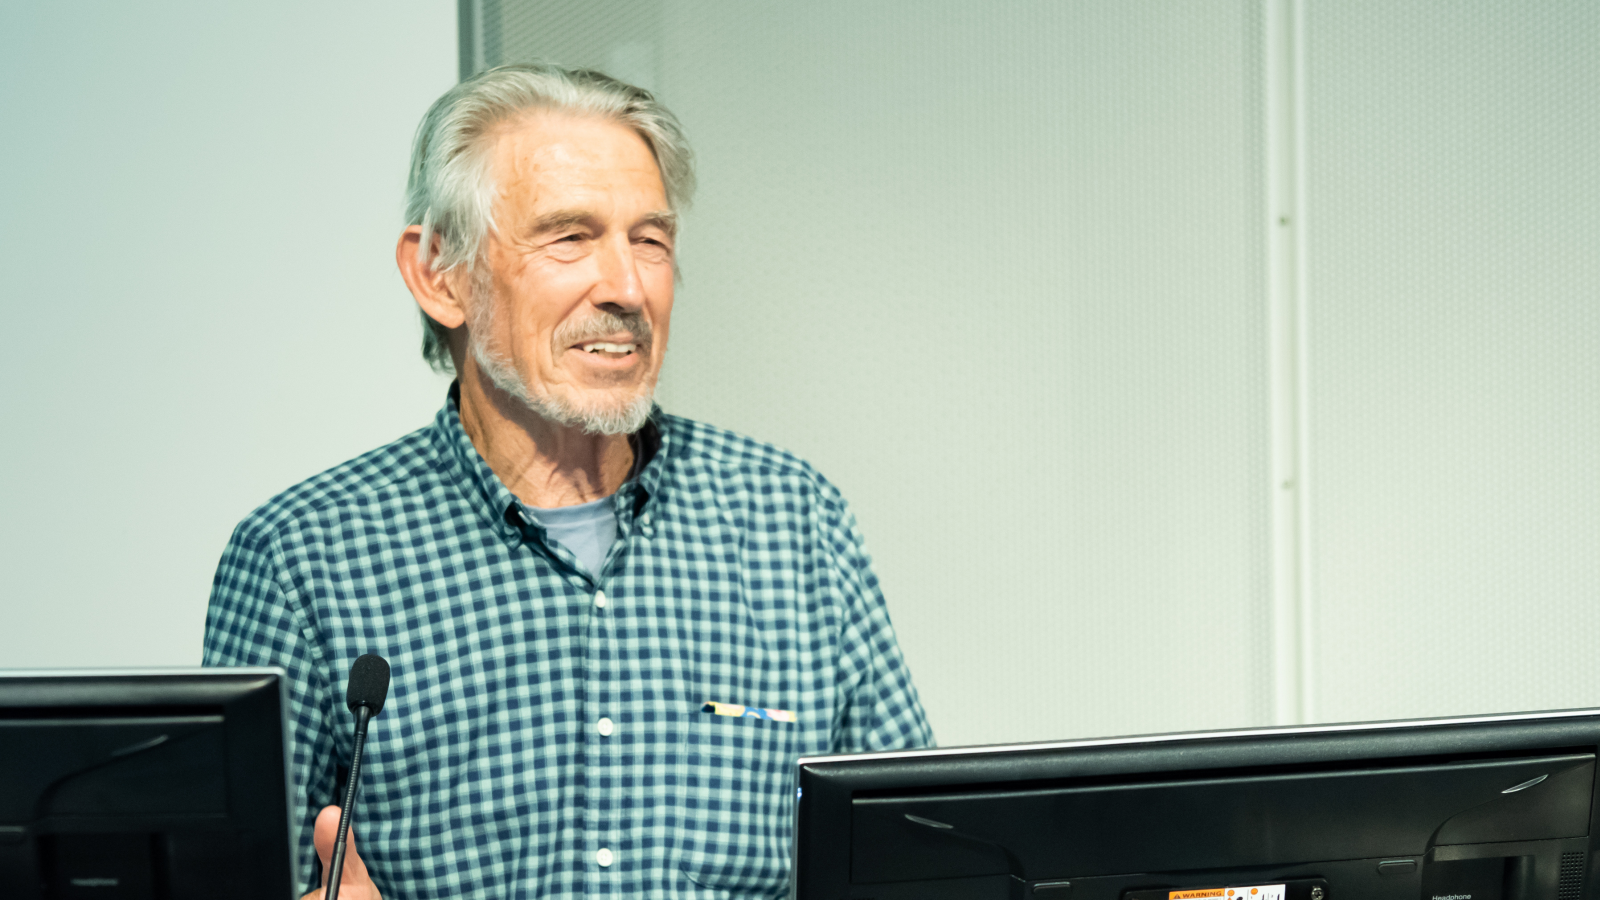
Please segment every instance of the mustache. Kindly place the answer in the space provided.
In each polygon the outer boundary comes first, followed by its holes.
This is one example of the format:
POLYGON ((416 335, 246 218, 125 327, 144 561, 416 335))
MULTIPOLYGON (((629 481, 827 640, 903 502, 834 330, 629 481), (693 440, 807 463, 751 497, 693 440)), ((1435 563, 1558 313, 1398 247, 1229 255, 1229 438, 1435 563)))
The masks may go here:
POLYGON ((653 331, 650 323, 639 313, 616 314, 600 311, 582 320, 565 323, 556 330, 553 341, 557 347, 567 347, 588 341, 608 338, 625 331, 639 344, 646 345, 652 341, 653 331))

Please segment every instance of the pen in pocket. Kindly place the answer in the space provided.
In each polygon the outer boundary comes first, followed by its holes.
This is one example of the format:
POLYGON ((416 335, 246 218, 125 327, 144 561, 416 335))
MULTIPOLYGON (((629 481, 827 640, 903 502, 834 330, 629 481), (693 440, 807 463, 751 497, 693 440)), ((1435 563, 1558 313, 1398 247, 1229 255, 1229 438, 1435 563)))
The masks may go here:
POLYGON ((738 717, 745 717, 795 723, 796 719, 795 713, 789 710, 766 708, 748 707, 736 704, 707 701, 701 707, 702 712, 723 716, 738 717))

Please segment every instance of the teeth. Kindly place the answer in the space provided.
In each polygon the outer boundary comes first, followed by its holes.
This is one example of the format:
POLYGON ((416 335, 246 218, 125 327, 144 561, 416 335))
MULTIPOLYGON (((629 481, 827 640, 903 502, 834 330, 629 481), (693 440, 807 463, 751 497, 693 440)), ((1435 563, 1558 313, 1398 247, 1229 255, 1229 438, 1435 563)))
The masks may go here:
POLYGON ((633 352, 636 348, 636 344, 619 344, 604 342, 598 342, 584 345, 583 348, 586 352, 594 353, 602 351, 625 354, 633 352))

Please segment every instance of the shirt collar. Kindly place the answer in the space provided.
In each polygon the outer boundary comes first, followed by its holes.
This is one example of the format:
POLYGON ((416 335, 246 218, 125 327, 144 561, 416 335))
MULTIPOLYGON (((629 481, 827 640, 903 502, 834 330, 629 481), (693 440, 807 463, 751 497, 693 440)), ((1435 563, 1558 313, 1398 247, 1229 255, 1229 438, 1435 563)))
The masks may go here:
MULTIPOLYGON (((536 523, 524 521, 519 500, 502 482, 479 453, 462 426, 459 414, 459 384, 452 381, 446 401, 435 417, 431 430, 434 447, 441 461, 473 500, 488 525, 504 540, 518 544, 534 532, 542 536, 543 528, 536 523)), ((634 448, 634 466, 628 478, 613 497, 621 531, 625 534, 659 492, 671 444, 664 414, 657 405, 641 430, 628 437, 634 448)))

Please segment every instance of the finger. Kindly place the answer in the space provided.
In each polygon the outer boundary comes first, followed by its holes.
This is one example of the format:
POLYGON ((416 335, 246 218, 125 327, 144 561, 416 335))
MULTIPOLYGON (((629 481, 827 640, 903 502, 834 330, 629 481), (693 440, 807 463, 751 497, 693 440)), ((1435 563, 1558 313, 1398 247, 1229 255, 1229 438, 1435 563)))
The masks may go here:
MULTIPOLYGON (((314 825, 314 844, 321 863, 324 883, 329 881, 328 871, 331 861, 341 814, 340 806, 329 805, 319 812, 314 825)), ((347 834, 345 857, 343 861, 341 881, 341 897, 344 886, 371 885, 371 880, 368 871, 356 848, 354 823, 347 834)), ((308 895, 311 900, 320 900, 320 890, 315 897, 308 895)))
POLYGON ((328 881, 328 869, 331 863, 333 848, 337 835, 337 827, 341 812, 338 806, 330 805, 323 808, 318 814, 315 820, 313 836, 315 849, 319 858, 324 882, 328 881))

